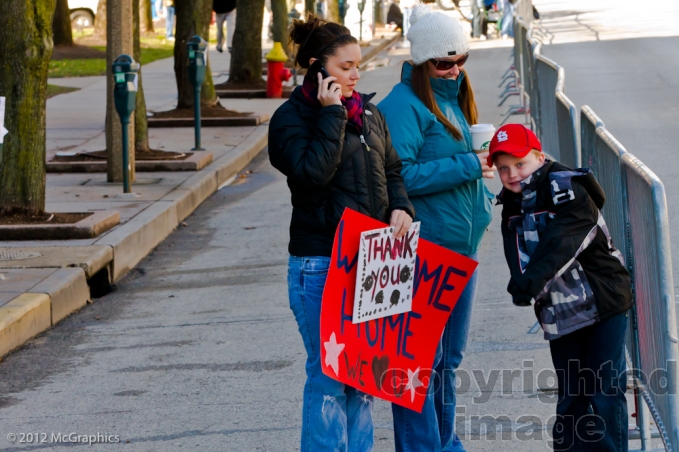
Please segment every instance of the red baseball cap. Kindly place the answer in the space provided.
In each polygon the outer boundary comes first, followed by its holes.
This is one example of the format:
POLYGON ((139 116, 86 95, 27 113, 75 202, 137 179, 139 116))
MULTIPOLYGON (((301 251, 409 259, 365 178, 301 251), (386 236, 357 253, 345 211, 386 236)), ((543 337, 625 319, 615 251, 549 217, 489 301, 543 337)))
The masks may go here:
POLYGON ((536 149, 542 152, 541 143, 531 130, 520 124, 507 124, 498 129, 492 139, 489 146, 489 154, 487 160, 488 166, 493 166, 493 156, 498 153, 505 153, 521 159, 526 156, 531 150, 536 149))

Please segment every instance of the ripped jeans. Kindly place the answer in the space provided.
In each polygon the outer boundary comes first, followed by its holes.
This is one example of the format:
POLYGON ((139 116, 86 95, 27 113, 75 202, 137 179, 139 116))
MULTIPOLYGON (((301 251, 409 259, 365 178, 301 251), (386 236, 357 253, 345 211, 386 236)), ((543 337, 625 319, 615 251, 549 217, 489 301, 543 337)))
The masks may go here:
POLYGON ((320 316, 322 296, 330 261, 328 257, 303 257, 289 256, 288 285, 290 306, 295 316, 307 354, 306 370, 307 378, 304 389, 302 421, 301 452, 341 451, 342 452, 357 452, 372 451, 374 439, 372 415, 373 397, 341 383, 323 374, 321 366, 320 316))

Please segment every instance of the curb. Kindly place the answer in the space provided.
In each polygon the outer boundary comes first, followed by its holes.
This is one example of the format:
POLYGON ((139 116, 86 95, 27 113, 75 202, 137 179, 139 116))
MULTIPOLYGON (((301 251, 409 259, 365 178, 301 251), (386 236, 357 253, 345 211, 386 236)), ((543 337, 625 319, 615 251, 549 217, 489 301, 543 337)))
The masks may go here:
POLYGON ((126 223, 95 242, 95 245, 107 245, 113 248, 112 281, 119 280, 136 265, 177 227, 179 223, 189 215, 223 183, 243 169, 267 144, 268 134, 268 125, 259 126, 231 153, 217 159, 208 167, 199 171, 168 194, 126 223))
POLYGON ((15 298, 7 304, 0 308, 0 356, 2 356, 19 346, 32 337, 45 330, 51 326, 51 322, 50 299, 49 295, 43 294, 24 293, 15 298))
POLYGON ((119 211, 105 210, 96 212, 77 222, 72 224, 30 225, 6 225, 0 226, 0 240, 12 240, 16 241, 23 240, 49 240, 82 239, 93 238, 107 231, 120 223, 120 215, 119 211))
POLYGON ((365 66, 371 60, 386 48, 401 40, 403 37, 399 34, 397 34, 391 38, 387 38, 381 43, 377 45, 372 49, 364 55, 363 54, 362 58, 361 68, 365 66))
MULTIPOLYGON (((201 127, 230 127, 257 126, 269 120, 268 114, 261 114, 261 115, 241 117, 209 118, 201 118, 201 127)), ((154 118, 150 117, 148 120, 148 128, 169 128, 194 127, 195 120, 191 118, 154 118)))
MULTIPOLYGON (((250 163, 253 158, 266 147, 268 139, 268 124, 256 126, 249 136, 230 153, 219 158, 206 168, 202 169, 126 223, 118 227, 97 241, 93 245, 105 246, 113 251, 104 253, 108 261, 97 263, 111 268, 111 281, 117 281, 134 267, 160 243, 205 200, 250 163)), ((87 269, 80 267, 60 268, 25 293, 19 295, 0 308, 0 358, 87 304, 90 298, 90 292, 87 283, 87 269)))
MULTIPOLYGON (((211 163, 214 155, 210 152, 194 152, 191 156, 183 160, 149 160, 135 161, 135 172, 174 171, 196 171, 205 167, 211 163)), ((99 162, 58 162, 48 161, 46 167, 47 173, 86 173, 107 172, 107 164, 105 161, 99 162)))

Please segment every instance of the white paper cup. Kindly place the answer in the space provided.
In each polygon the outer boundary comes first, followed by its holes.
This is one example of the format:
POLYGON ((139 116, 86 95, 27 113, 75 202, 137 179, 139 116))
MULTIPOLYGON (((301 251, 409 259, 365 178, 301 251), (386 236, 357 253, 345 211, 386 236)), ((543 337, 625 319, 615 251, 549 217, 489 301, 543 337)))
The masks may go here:
POLYGON ((472 146, 473 150, 478 154, 479 153, 487 152, 489 149, 489 145, 494 135, 496 128, 491 124, 477 124, 471 126, 472 146))

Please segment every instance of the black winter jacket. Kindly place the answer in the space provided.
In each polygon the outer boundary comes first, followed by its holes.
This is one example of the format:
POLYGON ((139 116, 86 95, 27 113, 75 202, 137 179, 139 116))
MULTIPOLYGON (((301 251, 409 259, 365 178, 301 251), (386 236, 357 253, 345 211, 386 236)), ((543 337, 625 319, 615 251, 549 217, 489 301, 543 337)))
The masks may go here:
POLYGON ((607 227, 599 210, 605 203, 605 194, 589 169, 573 170, 557 162, 548 162, 522 183, 522 193, 514 193, 504 189, 498 196, 499 203, 503 204, 502 227, 505 254, 511 273, 508 289, 517 305, 527 306, 533 301, 536 314, 543 328, 545 339, 552 340, 584 327, 604 320, 629 309, 632 304, 630 276, 623 265, 622 255, 613 246, 607 227))
POLYGON ((228 13, 232 11, 236 8, 236 0, 213 0, 213 11, 218 14, 228 13))
POLYGON ((401 174, 401 160, 393 148, 385 120, 377 108, 368 102, 374 95, 362 95, 364 104, 363 131, 347 122, 347 109, 342 105, 333 105, 320 108, 309 105, 299 87, 291 95, 290 99, 277 109, 270 121, 268 149, 271 164, 285 175, 291 192, 293 210, 290 231, 289 254, 296 256, 331 256, 335 231, 345 208, 350 208, 388 224, 391 212, 399 208, 414 218, 414 209, 408 199, 401 174))

